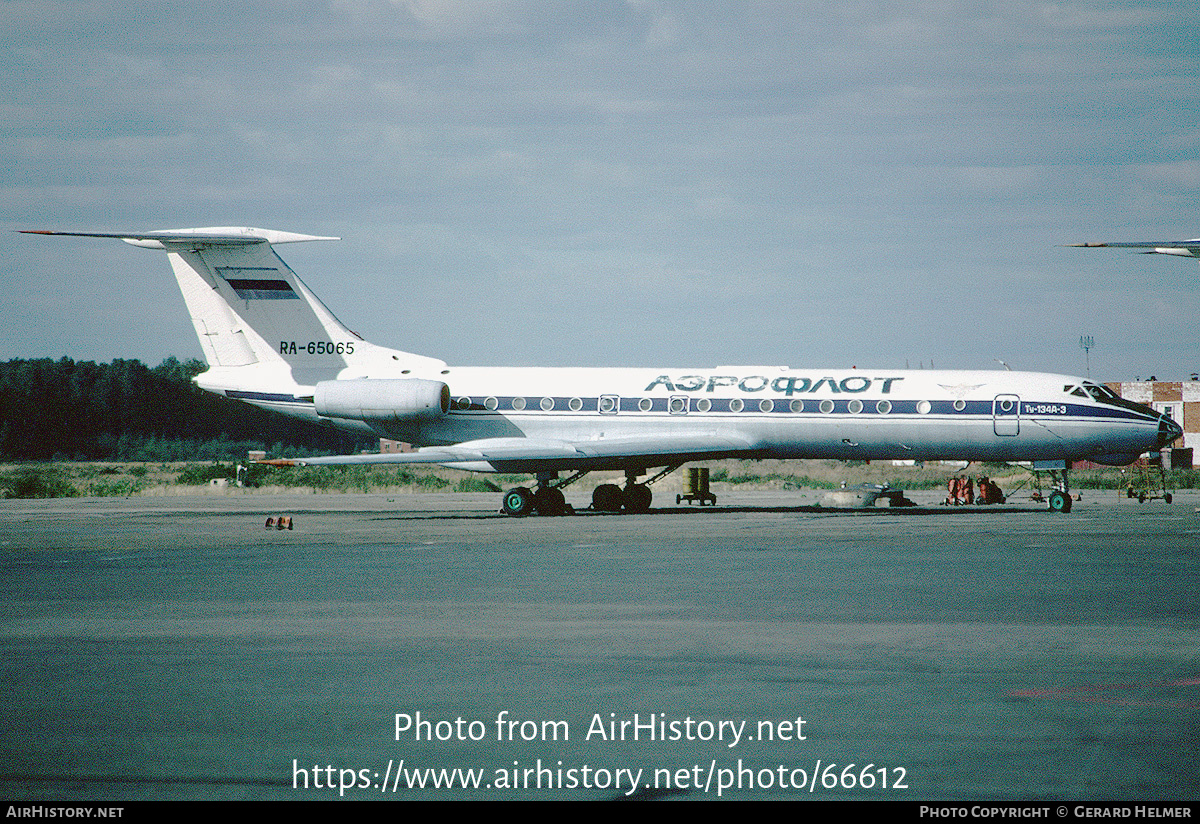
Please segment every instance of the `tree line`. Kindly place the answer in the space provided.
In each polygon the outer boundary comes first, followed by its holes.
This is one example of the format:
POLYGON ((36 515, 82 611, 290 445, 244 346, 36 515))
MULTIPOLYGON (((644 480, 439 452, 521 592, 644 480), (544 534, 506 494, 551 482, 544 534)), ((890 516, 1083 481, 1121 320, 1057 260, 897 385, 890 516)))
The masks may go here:
POLYGON ((243 458, 248 449, 261 449, 278 457, 351 452, 378 445, 375 441, 284 416, 200 390, 191 380, 207 367, 196 358, 182 362, 171 356, 152 369, 137 360, 118 359, 106 364, 63 359, 16 359, 0 364, 0 460, 101 460, 130 461, 223 460, 243 458))

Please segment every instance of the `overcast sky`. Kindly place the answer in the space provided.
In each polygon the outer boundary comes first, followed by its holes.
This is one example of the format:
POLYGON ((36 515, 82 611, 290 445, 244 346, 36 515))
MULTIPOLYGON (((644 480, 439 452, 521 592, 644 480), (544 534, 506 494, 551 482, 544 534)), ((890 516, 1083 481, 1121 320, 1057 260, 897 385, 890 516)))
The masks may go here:
POLYGON ((1184 379, 1200 368, 1200 262, 1060 245, 1083 240, 1162 240, 1200 237, 1200 10, 1191 2, 677 2, 650 0, 425 0, 171 4, 7 0, 0 4, 0 307, 0 357, 140 358, 148 363, 201 354, 164 255, 112 241, 34 237, 11 231, 32 228, 92 231, 243 225, 344 237, 342 242, 283 246, 279 253, 348 325, 372 341, 466 365, 758 365, 995 368, 1085 373, 1080 335, 1094 336, 1090 372, 1103 380, 1184 379))

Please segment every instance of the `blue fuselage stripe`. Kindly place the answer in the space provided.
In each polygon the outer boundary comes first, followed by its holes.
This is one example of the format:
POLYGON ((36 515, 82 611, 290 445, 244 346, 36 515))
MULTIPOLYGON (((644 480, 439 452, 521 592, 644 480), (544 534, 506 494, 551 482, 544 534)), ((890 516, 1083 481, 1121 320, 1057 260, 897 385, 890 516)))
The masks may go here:
MULTIPOLYGON (((1150 414, 1139 414, 1131 410, 1057 402, 1019 401, 1020 406, 1004 409, 994 401, 959 401, 945 400, 923 401, 903 399, 892 400, 827 398, 823 399, 754 398, 632 397, 602 396, 620 403, 611 412, 607 408, 600 414, 655 414, 672 413, 678 416, 701 414, 743 414, 782 416, 818 416, 837 415, 885 417, 908 415, 927 417, 974 419, 1006 419, 1028 418, 1072 420, 1089 419, 1156 422, 1150 414), (706 409, 698 405, 707 401, 706 409)), ((474 397, 458 396, 451 406, 451 412, 580 413, 598 413, 601 398, 504 396, 474 397)))

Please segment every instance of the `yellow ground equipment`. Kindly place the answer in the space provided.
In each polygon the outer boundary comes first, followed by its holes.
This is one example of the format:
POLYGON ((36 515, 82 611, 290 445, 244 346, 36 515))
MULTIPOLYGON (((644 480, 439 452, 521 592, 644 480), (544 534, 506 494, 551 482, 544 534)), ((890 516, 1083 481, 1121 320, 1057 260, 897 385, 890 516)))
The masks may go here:
POLYGON ((1160 459, 1156 462, 1149 462, 1140 459, 1124 471, 1127 477, 1127 483, 1125 487, 1125 494, 1127 498, 1136 498, 1141 502, 1160 498, 1169 505, 1173 499, 1172 493, 1167 489, 1166 474, 1160 459))
POLYGON ((709 469, 705 467, 690 467, 687 471, 684 493, 677 496, 677 505, 686 499, 690 503, 698 501, 702 507, 706 502, 715 506, 717 497, 710 492, 709 479, 709 469))

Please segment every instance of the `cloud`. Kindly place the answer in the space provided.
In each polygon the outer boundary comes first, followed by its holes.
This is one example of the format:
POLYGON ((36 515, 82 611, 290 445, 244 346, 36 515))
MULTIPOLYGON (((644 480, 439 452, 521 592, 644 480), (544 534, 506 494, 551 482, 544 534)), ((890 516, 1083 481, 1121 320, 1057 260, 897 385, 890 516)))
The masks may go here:
MULTIPOLYGON (((8 228, 146 228, 239 223, 345 236, 344 243, 284 252, 348 323, 389 343, 398 330, 414 348, 458 362, 650 363, 694 361, 690 328, 720 328, 707 343, 722 362, 867 362, 871 347, 886 363, 928 361, 956 325, 982 342, 957 349, 960 366, 992 366, 998 340, 1019 362, 1037 366, 1050 338, 1079 317, 1103 316, 1105 341, 1127 337, 1129 358, 1111 368, 1142 372, 1145 344, 1109 314, 1119 301, 1095 286, 1112 282, 1131 312, 1153 265, 1182 318, 1200 309, 1182 262, 1066 253, 1055 245, 1117 230, 1139 237, 1196 235, 1190 211, 1197 183, 1197 64, 1180 30, 1195 16, 1188 4, 670 2, 666 0, 553 2, 257 2, 189 8, 135 3, 37 3, 14 0, 0 23, 8 47, 0 57, 0 202, 8 228), (620 329, 619 349, 571 340, 603 341, 620 329)), ((102 315, 78 321, 75 305, 52 297, 70 259, 87 266, 95 245, 50 252, 51 240, 14 236, 0 242, 23 250, 16 267, 0 275, 0 299, 19 306, 24 283, 43 283, 51 295, 0 335, 4 355, 38 354, 59 346, 82 357, 189 355, 198 350, 184 319, 178 336, 157 340, 138 333, 140 311, 115 290, 102 315)), ((115 276, 170 277, 154 256, 117 246, 102 258, 115 276)), ((1178 373, 1194 371, 1190 356, 1165 335, 1152 350, 1178 373)), ((1057 354, 1041 367, 1072 371, 1057 354)))

